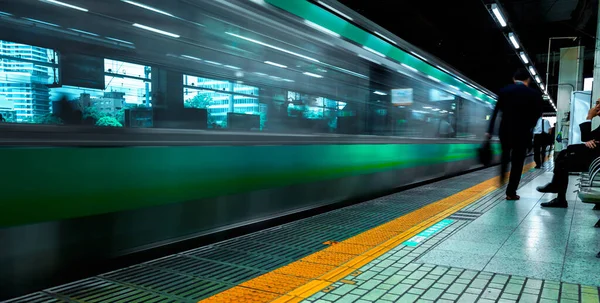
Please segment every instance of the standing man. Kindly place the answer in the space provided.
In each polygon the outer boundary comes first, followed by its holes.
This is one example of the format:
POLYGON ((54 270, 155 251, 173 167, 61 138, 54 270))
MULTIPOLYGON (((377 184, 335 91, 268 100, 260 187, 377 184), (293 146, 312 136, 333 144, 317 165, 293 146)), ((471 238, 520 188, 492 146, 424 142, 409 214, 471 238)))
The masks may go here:
POLYGON ((544 162, 546 154, 546 150, 549 143, 548 140, 550 132, 550 125, 549 121, 542 118, 539 118, 534 129, 534 158, 536 165, 535 169, 540 169, 544 162))
POLYGON ((500 91, 498 100, 491 119, 487 137, 491 138, 494 130, 495 122, 498 112, 502 112, 502 117, 499 128, 499 136, 502 147, 501 178, 504 182, 505 174, 507 171, 509 162, 511 162, 511 172, 509 181, 506 192, 506 200, 519 200, 520 198, 517 194, 517 189, 519 185, 527 149, 531 145, 533 134, 533 129, 542 114, 543 106, 543 100, 541 94, 535 90, 530 88, 531 80, 528 70, 520 69, 515 74, 513 78, 514 83, 506 87, 500 91))

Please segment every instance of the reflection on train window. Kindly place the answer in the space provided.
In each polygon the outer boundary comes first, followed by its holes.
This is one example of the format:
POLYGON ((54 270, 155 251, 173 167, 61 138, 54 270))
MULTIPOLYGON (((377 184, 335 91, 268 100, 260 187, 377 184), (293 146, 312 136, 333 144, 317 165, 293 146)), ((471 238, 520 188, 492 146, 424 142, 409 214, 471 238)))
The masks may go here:
POLYGON ((184 89, 184 107, 206 109, 208 117, 208 127, 216 129, 231 128, 238 128, 241 122, 244 126, 239 128, 259 129, 262 130, 266 121, 266 108, 259 103, 259 89, 256 87, 228 81, 212 79, 188 75, 183 75, 184 89), (229 120, 235 121, 236 125, 228 125, 229 120))
POLYGON ((57 55, 53 50, 29 45, 0 40, 0 80, 0 113, 6 122, 14 122, 33 123, 52 112, 49 101, 50 90, 46 85, 58 83, 58 63, 57 55))
POLYGON ((83 124, 90 125, 120 127, 126 126, 139 127, 151 127, 152 123, 149 111, 152 105, 151 84, 151 68, 147 66, 104 58, 104 89, 94 89, 71 86, 63 86, 59 88, 52 89, 51 100, 55 108, 60 98, 66 98, 76 110, 82 111, 83 124))
MULTIPOLYGON (((104 89, 94 89, 72 86, 60 85, 57 75, 59 74, 58 56, 55 51, 34 46, 5 41, 0 41, 0 78, 0 112, 5 122, 45 124, 65 124, 65 123, 120 127, 127 121, 134 121, 137 108, 151 108, 151 67, 109 59, 101 59, 104 63, 104 89), (62 99, 68 102, 66 107, 60 102, 62 99), (132 119, 126 119, 127 112, 132 119), (64 118, 69 113, 70 119, 64 118)), ((145 116, 144 120, 152 120, 145 116)), ((146 127, 152 124, 145 123, 146 127)))

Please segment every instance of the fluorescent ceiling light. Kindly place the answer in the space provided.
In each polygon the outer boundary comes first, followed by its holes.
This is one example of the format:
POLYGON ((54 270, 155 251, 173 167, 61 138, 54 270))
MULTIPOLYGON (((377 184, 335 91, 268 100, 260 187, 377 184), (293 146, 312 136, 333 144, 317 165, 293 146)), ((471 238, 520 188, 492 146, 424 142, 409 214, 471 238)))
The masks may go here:
POLYGON ((544 91, 545 90, 545 86, 544 85, 540 83, 539 85, 540 89, 544 91))
POLYGON ((322 26, 307 20, 304 20, 304 23, 313 28, 320 31, 325 33, 339 38, 340 37, 341 37, 340 35, 322 26))
POLYGON ((506 27, 507 25, 506 21, 503 16, 497 4, 492 4, 491 9, 492 7, 492 11, 498 21, 502 27, 506 27))
POLYGON ((468 92, 463 92, 467 95, 472 96, 472 94, 468 92))
POLYGON ((427 77, 432 80, 437 82, 441 82, 442 81, 432 76, 430 76, 428 75, 427 77))
POLYGON ((117 42, 128 44, 129 44, 133 45, 134 43, 118 39, 109 37, 106 37, 106 39, 111 40, 117 42))
POLYGON ((224 65, 224 67, 225 67, 236 70, 240 70, 241 68, 235 66, 229 65, 224 65))
POLYGON ((383 95, 388 95, 386 93, 378 91, 375 91, 374 94, 385 96, 383 95))
POLYGON ((418 70, 417 69, 410 66, 404 63, 401 63, 402 66, 414 72, 418 72, 418 70))
POLYGON ((528 68, 531 74, 535 76, 537 73, 534 67, 533 66, 529 66, 528 68))
POLYGON ((221 66, 222 64, 218 62, 211 61, 205 60, 205 62, 210 64, 217 65, 221 66))
POLYGON ((164 35, 176 38, 179 38, 180 36, 176 34, 175 34, 165 31, 136 23, 132 25, 135 27, 150 31, 164 35))
POLYGON ((358 54, 359 57, 374 63, 380 65, 382 65, 382 63, 370 58, 366 56, 364 56, 360 54, 358 54))
POLYGON ((243 36, 228 32, 226 32, 226 34, 245 40, 251 42, 267 47, 283 52, 289 54, 297 56, 301 58, 315 62, 320 62, 319 60, 306 56, 284 49, 265 43, 259 41, 254 39, 248 38, 243 36))
POLYGON ((512 44, 515 49, 519 49, 520 47, 520 46, 514 33, 513 34, 512 32, 508 34, 510 40, 512 44))
POLYGON ((0 11, 0 15, 9 16, 14 16, 10 13, 7 13, 7 12, 0 11))
POLYGON ((23 18, 23 19, 34 22, 50 26, 56 27, 60 27, 59 25, 43 21, 35 19, 29 18, 23 18))
POLYGON ((368 47, 364 46, 363 45, 363 49, 364 49, 377 55, 385 58, 386 56, 383 54, 368 47))
POLYGON ((440 109, 439 108, 436 108, 432 109, 432 111, 440 111, 440 109))
POLYGON ((325 3, 321 1, 317 1, 318 3, 324 7, 325 7, 331 11, 334 12, 339 15, 349 20, 353 20, 352 18, 336 9, 325 3))
POLYGON ((460 90, 457 86, 451 85, 449 85, 452 89, 456 90, 460 90))
POLYGON ((524 64, 528 64, 529 62, 529 61, 526 54, 524 52, 520 52, 520 56, 524 64))
POLYGON ((57 5, 62 6, 69 8, 74 9, 85 12, 89 12, 87 11, 89 10, 78 6, 72 5, 64 2, 53 0, 40 0, 41 2, 45 2, 57 5))
POLYGON ((264 63, 278 67, 283 68, 287 68, 287 66, 285 65, 280 64, 273 62, 269 61, 265 61, 264 63))
POLYGON ((98 37, 99 35, 97 34, 85 31, 72 28, 70 28, 68 29, 79 33, 80 33, 89 35, 98 37))
POLYGON ((384 39, 393 44, 397 45, 397 43, 384 35, 376 31, 374 31, 374 33, 384 39))
POLYGON ((154 8, 150 6, 145 5, 140 3, 128 0, 121 0, 121 1, 132 5, 137 6, 141 8, 165 15, 172 17, 176 17, 175 16, 167 12, 154 8))
POLYGON ((424 107, 422 108, 424 109, 432 109, 432 107, 428 106, 424 107))
POLYGON ((535 77, 536 82, 541 84, 541 80, 539 76, 537 74, 535 77))
POLYGON ((303 74, 309 76, 317 78, 322 78, 323 76, 316 74, 308 72, 304 72, 303 74))
POLYGON ((258 72, 254 72, 254 74, 261 76, 267 76, 267 74, 258 72))

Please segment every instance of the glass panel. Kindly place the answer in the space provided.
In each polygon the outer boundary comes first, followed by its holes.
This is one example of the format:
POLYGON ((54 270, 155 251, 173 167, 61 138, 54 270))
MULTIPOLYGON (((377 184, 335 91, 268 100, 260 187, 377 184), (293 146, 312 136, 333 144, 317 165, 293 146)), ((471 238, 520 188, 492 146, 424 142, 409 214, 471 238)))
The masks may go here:
POLYGON ((0 114, 5 122, 32 122, 51 113, 51 109, 49 100, 50 90, 47 85, 58 81, 58 71, 55 64, 56 55, 53 50, 17 43, 0 40, 0 75, 0 114))
POLYGON ((207 122, 209 128, 217 129, 228 128, 229 113, 238 114, 238 117, 243 116, 259 116, 260 123, 254 128, 263 129, 267 118, 266 114, 267 108, 261 105, 258 98, 259 92, 258 87, 250 86, 239 83, 234 83, 227 81, 185 75, 183 76, 184 86, 184 108, 194 108, 207 109, 208 120, 207 122), (196 87, 209 88, 213 90, 202 89, 196 87), (224 92, 234 92, 232 93, 222 93, 224 92))
POLYGON ((125 123, 125 112, 133 116, 139 107, 151 107, 151 80, 150 67, 142 65, 107 59, 104 60, 105 68, 105 82, 106 88, 102 90, 68 86, 50 85, 58 82, 57 76, 59 72, 58 65, 54 64, 56 53, 52 50, 21 44, 4 41, 0 41, 0 55, 12 57, 0 59, 0 113, 6 122, 46 124, 86 124, 90 125, 122 127, 125 123))

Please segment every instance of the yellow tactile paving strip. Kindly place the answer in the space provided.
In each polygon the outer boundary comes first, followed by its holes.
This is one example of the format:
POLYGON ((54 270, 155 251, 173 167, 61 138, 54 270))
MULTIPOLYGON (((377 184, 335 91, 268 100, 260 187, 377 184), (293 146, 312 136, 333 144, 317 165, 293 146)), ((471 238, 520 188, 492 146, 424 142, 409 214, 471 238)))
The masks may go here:
MULTIPOLYGON (((201 301, 202 303, 225 302, 254 302, 258 303, 275 302, 299 302, 328 287, 332 284, 356 272, 360 268, 424 230, 489 193, 499 188, 499 178, 495 177, 458 193, 433 203, 396 219, 338 243, 324 243, 326 248, 271 272, 255 278, 201 301)), ((524 167, 524 171, 530 170, 535 164, 530 164, 524 167)))

